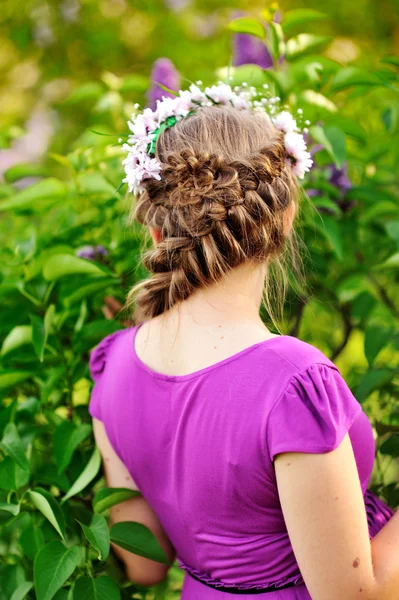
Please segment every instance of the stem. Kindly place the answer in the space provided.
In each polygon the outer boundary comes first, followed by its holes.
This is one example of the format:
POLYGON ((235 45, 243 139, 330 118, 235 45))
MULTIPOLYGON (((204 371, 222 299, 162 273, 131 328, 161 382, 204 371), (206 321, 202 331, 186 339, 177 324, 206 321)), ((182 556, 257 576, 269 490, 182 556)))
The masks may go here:
POLYGON ((296 337, 298 336, 300 326, 301 322, 304 312, 304 310, 309 300, 309 298, 299 298, 298 304, 298 308, 294 324, 290 330, 288 335, 296 337))
POLYGON ((399 317, 399 310, 395 306, 392 301, 389 297, 385 289, 378 281, 374 274, 370 273, 368 275, 369 280, 374 284, 377 289, 382 300, 387 307, 391 310, 395 317, 399 317))
POLYGON ((347 306, 340 308, 341 313, 343 318, 344 332, 343 339, 339 345, 334 349, 330 358, 333 361, 339 356, 346 346, 349 340, 353 327, 347 306))

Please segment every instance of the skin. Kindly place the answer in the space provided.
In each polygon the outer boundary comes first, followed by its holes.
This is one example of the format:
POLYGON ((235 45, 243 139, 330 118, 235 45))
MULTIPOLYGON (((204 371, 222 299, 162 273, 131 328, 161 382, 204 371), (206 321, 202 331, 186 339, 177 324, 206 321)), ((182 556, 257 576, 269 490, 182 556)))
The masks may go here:
MULTIPOLYGON (((362 494, 350 439, 347 434, 337 449, 326 454, 282 453, 276 456, 274 464, 282 509, 294 552, 305 581, 313 600, 377 600, 367 523, 362 494)), ((178 307, 172 309, 144 324, 137 335, 135 349, 140 358, 151 368, 161 373, 181 375, 195 371, 228 357, 253 344, 274 337, 261 321, 259 314, 266 267, 242 265, 231 272, 226 280, 198 291, 178 307), (193 348, 192 339, 197 341, 193 348)), ((171 562, 175 559, 176 553, 151 506, 141 497, 127 501, 112 508, 110 512, 111 523, 122 521, 136 521, 145 525, 154 533, 171 562)), ((93 418, 95 439, 102 456, 107 486, 139 489, 125 467, 113 450, 102 423, 93 418)), ((169 567, 143 558, 113 546, 113 551, 125 562, 127 578, 149 588, 166 578, 169 567)), ((289 233, 296 212, 293 205, 285 214, 285 233, 289 233)), ((160 231, 149 228, 155 245, 160 241, 160 231)))

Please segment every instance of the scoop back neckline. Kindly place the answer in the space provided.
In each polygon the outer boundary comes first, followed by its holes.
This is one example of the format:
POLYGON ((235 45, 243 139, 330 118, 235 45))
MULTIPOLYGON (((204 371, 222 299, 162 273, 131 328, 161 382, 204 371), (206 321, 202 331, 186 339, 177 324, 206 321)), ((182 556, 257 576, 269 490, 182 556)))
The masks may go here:
POLYGON ((159 372, 153 369, 143 362, 136 352, 135 343, 137 332, 144 323, 144 321, 132 327, 132 334, 130 346, 134 362, 143 370, 145 371, 154 378, 161 379, 165 381, 178 382, 186 381, 201 376, 230 363, 260 347, 273 344, 277 339, 284 339, 292 337, 288 335, 278 335, 272 338, 266 339, 251 345, 232 355, 196 371, 187 374, 179 375, 172 375, 159 372))

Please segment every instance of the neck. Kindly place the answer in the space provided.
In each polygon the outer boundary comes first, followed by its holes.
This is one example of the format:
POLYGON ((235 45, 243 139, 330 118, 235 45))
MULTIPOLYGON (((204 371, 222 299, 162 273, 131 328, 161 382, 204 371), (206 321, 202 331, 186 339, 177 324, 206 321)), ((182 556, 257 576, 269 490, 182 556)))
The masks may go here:
POLYGON ((225 325, 232 324, 236 325, 241 324, 265 327, 259 315, 266 272, 266 265, 258 265, 244 264, 231 270, 222 281, 212 284, 207 287, 198 290, 186 300, 175 306, 158 318, 166 324, 178 322, 179 327, 186 327, 190 325, 203 326, 225 325))

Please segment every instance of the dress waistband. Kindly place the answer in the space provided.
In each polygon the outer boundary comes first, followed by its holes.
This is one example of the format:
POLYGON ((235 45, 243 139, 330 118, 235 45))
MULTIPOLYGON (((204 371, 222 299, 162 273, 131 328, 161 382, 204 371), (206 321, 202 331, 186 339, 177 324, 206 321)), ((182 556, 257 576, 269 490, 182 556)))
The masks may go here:
POLYGON ((190 571, 186 571, 189 576, 206 586, 219 591, 232 594, 264 594, 270 592, 274 592, 278 590, 286 588, 296 586, 295 582, 290 582, 286 584, 276 586, 276 584, 273 584, 267 587, 261 588, 256 588, 244 589, 231 586, 227 586, 211 584, 202 580, 197 577, 192 573, 190 571))

